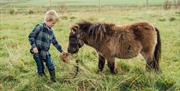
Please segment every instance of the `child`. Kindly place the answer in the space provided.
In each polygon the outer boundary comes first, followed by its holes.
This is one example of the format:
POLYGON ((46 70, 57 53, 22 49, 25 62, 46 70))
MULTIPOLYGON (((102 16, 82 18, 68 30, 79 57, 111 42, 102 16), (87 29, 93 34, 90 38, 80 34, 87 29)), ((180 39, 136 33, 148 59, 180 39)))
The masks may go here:
POLYGON ((44 70, 44 62, 45 62, 49 72, 51 81, 56 82, 55 77, 55 69, 52 61, 51 56, 49 52, 49 50, 51 43, 55 46, 60 53, 60 55, 61 55, 65 54, 62 49, 61 45, 59 45, 58 41, 56 39, 55 35, 54 35, 52 27, 55 25, 58 20, 58 15, 56 11, 54 10, 51 10, 47 11, 44 18, 44 22, 40 24, 37 24, 30 34, 29 35, 29 40, 31 45, 31 49, 30 51, 33 55, 33 57, 36 63, 37 67, 37 72, 39 76, 46 76, 44 70))

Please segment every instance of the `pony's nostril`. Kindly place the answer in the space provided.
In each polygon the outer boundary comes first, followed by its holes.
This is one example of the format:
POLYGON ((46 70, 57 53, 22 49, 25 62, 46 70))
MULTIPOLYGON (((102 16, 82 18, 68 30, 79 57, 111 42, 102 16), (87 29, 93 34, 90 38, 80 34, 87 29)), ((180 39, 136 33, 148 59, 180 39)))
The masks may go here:
POLYGON ((73 51, 77 49, 73 48, 72 48, 73 51))
POLYGON ((68 52, 70 53, 76 51, 76 49, 74 48, 68 48, 68 52))

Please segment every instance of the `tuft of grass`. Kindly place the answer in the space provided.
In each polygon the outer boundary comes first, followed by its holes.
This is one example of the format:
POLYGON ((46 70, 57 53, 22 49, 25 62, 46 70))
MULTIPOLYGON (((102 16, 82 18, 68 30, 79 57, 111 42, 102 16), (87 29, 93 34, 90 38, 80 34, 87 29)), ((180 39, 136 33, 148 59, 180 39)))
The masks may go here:
POLYGON ((170 16, 169 21, 175 21, 177 19, 175 17, 171 17, 170 16))

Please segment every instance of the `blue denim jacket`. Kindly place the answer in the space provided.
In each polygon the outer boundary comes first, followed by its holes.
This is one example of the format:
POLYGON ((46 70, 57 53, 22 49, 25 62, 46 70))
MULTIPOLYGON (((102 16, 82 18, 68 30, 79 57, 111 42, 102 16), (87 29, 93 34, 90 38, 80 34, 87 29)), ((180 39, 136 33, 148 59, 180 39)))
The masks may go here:
POLYGON ((37 47, 39 52, 40 56, 45 59, 47 56, 50 56, 49 51, 51 43, 56 47, 59 52, 63 52, 61 45, 60 45, 56 39, 56 38, 51 28, 46 26, 46 24, 44 23, 40 23, 39 25, 38 23, 29 35, 29 41, 31 45, 32 49, 33 48, 37 47))

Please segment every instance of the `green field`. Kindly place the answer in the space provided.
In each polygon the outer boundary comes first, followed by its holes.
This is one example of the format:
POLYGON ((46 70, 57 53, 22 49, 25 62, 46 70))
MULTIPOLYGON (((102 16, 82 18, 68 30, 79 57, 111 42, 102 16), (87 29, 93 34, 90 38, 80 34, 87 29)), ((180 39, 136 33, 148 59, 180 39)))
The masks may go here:
MULTIPOLYGON (((103 73, 99 74, 97 72, 97 63, 98 65, 97 56, 95 51, 92 47, 85 46, 80 50, 76 59, 80 59, 80 74, 76 78, 72 78, 75 69, 73 65, 75 58, 70 61, 70 64, 63 63, 59 58, 58 51, 52 46, 50 50, 54 63, 56 71, 57 81, 56 83, 52 83, 46 78, 39 78, 36 73, 36 66, 31 54, 30 55, 29 50, 30 46, 28 40, 28 36, 35 24, 43 22, 44 12, 41 11, 46 11, 48 7, 48 0, 40 1, 36 2, 36 0, 20 0, 17 3, 17 0, 13 0, 14 4, 13 5, 11 0, 5 1, 0 1, 1 8, 0 29, 0 91, 180 91, 180 37, 180 9, 178 8, 176 9, 164 10, 160 7, 150 7, 149 9, 136 7, 137 8, 114 8, 116 7, 108 8, 103 8, 101 12, 97 12, 97 10, 91 10, 91 8, 84 6, 83 10, 79 11, 79 9, 82 9, 81 5, 94 5, 94 2, 98 4, 97 0, 65 0, 53 0, 53 5, 55 5, 51 8, 57 10, 60 15, 63 15, 58 23, 54 27, 55 31, 54 31, 57 38, 65 51, 68 45, 69 27, 73 24, 83 19, 86 20, 96 21, 107 22, 118 24, 123 24, 136 22, 141 21, 147 21, 156 26, 160 30, 162 45, 162 54, 160 62, 162 73, 147 72, 145 69, 145 62, 142 56, 140 55, 135 58, 126 60, 120 59, 116 59, 116 65, 118 73, 114 75, 111 74, 107 66, 106 65, 103 73), (59 3, 68 3, 65 5, 73 5, 71 6, 66 6, 67 8, 64 12, 60 11, 58 7, 54 7, 59 3), (20 13, 10 13, 13 8, 17 8, 16 12, 22 12, 20 13), (35 13, 29 14, 29 8, 28 4, 35 13), (73 12, 69 10, 69 7, 74 8, 73 12)), ((143 5, 142 0, 134 0, 132 3, 131 0, 109 0, 103 0, 104 4, 119 5, 134 4, 143 5), (120 1, 124 3, 116 3, 120 1)), ((154 3, 161 4, 162 0, 154 0, 154 3)), ((46 73, 48 74, 47 68, 46 73)), ((93 7, 96 9, 98 7, 93 7)))

